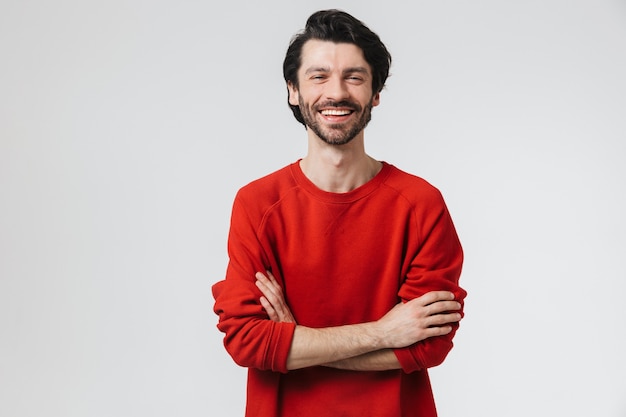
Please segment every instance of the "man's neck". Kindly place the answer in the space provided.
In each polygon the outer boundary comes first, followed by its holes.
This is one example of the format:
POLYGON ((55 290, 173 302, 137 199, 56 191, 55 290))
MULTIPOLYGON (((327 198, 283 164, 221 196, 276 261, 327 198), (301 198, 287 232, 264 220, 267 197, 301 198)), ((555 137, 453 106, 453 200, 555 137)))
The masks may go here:
POLYGON ((382 163, 372 158, 365 153, 362 133, 346 145, 331 145, 324 143, 318 138, 309 137, 308 155, 300 161, 300 166, 305 176, 319 188, 325 191, 337 193, 344 193, 354 190, 372 179, 382 168, 382 163))

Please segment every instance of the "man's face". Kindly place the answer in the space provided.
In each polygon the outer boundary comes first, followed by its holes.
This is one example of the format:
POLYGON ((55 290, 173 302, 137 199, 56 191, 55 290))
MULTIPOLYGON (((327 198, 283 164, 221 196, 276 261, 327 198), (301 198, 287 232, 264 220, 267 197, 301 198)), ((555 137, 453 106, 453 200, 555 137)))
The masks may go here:
POLYGON ((338 43, 316 40, 309 40, 303 46, 301 57, 301 65, 298 71, 299 87, 289 84, 289 104, 299 106, 306 125, 310 129, 322 140, 328 144, 341 145, 347 143, 360 134, 371 119, 371 108, 379 104, 379 93, 373 95, 371 68, 365 60, 361 49, 357 45, 346 43, 338 43))

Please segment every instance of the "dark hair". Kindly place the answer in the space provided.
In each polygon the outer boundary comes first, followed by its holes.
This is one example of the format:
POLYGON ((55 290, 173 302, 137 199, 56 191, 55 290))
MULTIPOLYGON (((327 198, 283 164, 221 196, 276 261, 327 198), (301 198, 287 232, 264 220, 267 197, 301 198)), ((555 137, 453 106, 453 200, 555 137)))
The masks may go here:
MULTIPOLYGON (((374 94, 379 93, 383 88, 389 73, 391 62, 391 56, 379 37, 359 20, 345 12, 333 9, 319 11, 311 15, 308 19, 304 30, 297 34, 290 42, 283 64, 283 73, 285 81, 298 88, 298 78, 297 73, 301 65, 301 52, 304 44, 311 39, 341 43, 349 43, 354 44, 362 50, 365 59, 372 69, 372 90, 374 94)), ((296 118, 300 123, 305 124, 299 107, 289 104, 296 118)))

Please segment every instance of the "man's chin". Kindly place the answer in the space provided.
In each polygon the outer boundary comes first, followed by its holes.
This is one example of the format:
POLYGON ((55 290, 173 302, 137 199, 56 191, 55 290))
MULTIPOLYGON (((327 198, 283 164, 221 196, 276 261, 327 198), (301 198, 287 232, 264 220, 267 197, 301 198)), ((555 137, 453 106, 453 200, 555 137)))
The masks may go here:
POLYGON ((340 146, 348 144, 355 136, 346 137, 345 135, 341 136, 335 136, 335 137, 327 135, 318 135, 320 134, 316 135, 324 142, 331 145, 340 146))
POLYGON ((310 130, 314 132, 319 139, 327 144, 341 146, 349 143, 357 136, 359 132, 354 132, 356 126, 344 123, 328 124, 315 123, 317 124, 306 125, 310 130))

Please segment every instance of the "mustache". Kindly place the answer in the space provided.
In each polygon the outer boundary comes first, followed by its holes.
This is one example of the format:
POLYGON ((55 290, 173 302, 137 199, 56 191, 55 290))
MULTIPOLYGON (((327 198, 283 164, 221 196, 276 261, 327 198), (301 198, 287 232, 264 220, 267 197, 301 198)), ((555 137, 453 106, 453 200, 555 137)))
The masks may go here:
POLYGON ((352 110, 358 112, 362 110, 361 106, 356 103, 346 100, 338 101, 334 101, 330 100, 319 104, 314 109, 318 110, 321 108, 335 107, 338 108, 347 108, 352 110))

